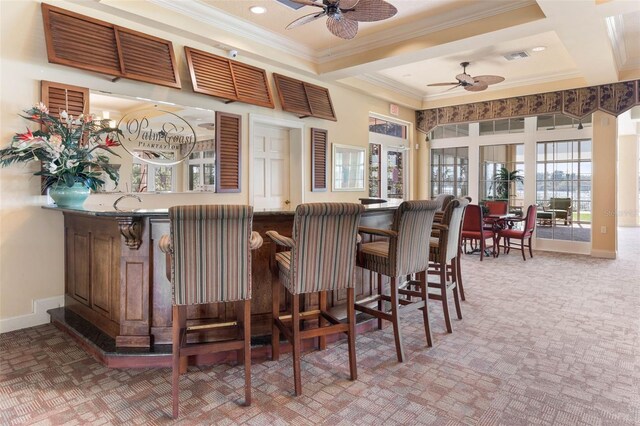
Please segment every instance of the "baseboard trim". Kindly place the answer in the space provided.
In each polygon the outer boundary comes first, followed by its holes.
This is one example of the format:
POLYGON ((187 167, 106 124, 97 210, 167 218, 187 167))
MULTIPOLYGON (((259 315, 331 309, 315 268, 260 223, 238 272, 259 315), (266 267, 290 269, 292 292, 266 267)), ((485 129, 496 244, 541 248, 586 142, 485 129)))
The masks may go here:
POLYGON ((0 319, 0 333, 4 333, 30 327, 50 323, 50 317, 47 310, 64 306, 64 295, 53 297, 33 300, 32 313, 24 315, 2 319, 0 319))
POLYGON ((617 251, 591 249, 591 257, 610 259, 616 259, 617 255, 617 251))

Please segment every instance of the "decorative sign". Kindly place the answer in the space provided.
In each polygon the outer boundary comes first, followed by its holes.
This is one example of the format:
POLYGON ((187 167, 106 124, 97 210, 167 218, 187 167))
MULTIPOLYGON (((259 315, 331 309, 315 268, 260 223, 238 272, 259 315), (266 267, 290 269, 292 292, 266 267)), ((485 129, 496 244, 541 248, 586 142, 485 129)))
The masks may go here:
POLYGON ((390 114, 395 116, 399 116, 399 106, 396 104, 390 104, 390 114))
POLYGON ((153 108, 131 112, 125 115, 118 123, 118 129, 123 133, 118 136, 120 144, 129 154, 141 160, 151 164, 167 166, 177 164, 187 159, 197 144, 197 137, 195 131, 185 119, 171 112, 153 108))

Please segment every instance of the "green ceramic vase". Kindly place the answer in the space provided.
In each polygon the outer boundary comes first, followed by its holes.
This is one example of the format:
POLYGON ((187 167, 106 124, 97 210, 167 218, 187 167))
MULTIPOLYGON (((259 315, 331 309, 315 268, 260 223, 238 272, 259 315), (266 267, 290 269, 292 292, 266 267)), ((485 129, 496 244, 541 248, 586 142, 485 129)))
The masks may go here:
POLYGON ((81 182, 76 182, 71 188, 62 183, 59 185, 55 185, 50 188, 49 194, 59 208, 71 208, 78 209, 82 208, 83 204, 89 195, 90 189, 81 182))

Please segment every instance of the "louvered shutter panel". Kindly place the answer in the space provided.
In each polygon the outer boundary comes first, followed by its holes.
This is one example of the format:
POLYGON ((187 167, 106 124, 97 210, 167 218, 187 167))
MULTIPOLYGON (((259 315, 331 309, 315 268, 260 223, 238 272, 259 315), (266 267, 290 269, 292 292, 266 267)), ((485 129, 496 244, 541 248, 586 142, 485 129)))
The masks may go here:
POLYGON ((48 58, 49 62, 136 80, 177 88, 181 88, 176 63, 171 42, 124 28, 63 9, 42 3, 42 10, 48 58))
POLYGON ((123 67, 124 77, 160 84, 177 88, 181 88, 177 71, 175 58, 171 42, 144 34, 121 28, 118 28, 117 33, 122 53, 123 67))
POLYGON ((313 117, 337 121, 328 89, 298 80, 289 77, 274 73, 274 78, 283 110, 297 114, 300 118, 313 117))
POLYGON ((311 128, 311 150, 312 156, 311 160, 312 166, 312 192, 319 192, 327 190, 327 162, 328 140, 328 131, 323 129, 311 128))
POLYGON ((312 116, 329 120, 337 121, 329 93, 328 89, 306 83, 304 84, 305 89, 312 115, 312 116))
POLYGON ((99 21, 42 3, 42 10, 49 62, 115 75, 121 75, 115 31, 113 25, 99 21))
POLYGON ((274 108, 274 104, 266 74, 262 69, 234 61, 230 61, 231 63, 239 101, 266 107, 274 108))
POLYGON ((193 84, 194 92, 206 94, 230 101, 237 101, 265 107, 274 108, 274 104, 265 70, 202 51, 185 47, 185 52, 193 84))
POLYGON ((41 81, 41 100, 49 109, 51 115, 58 117, 63 110, 76 117, 81 114, 89 114, 89 89, 81 87, 62 84, 46 81, 41 81))
POLYGON ((241 192, 241 116, 217 111, 216 114, 216 192, 241 192))
POLYGON ((303 116, 311 116, 311 110, 309 106, 304 88, 304 82, 274 73, 274 78, 278 92, 283 111, 291 112, 303 116))
MULTIPOLYGON (((65 111, 72 116, 77 117, 82 114, 88 114, 90 110, 89 99, 89 89, 81 87, 45 81, 41 81, 41 100, 48 108, 51 115, 59 118, 60 112, 65 111)), ((46 190, 42 190, 42 195, 46 195, 46 190)), ((44 177, 40 180, 44 183, 44 177)))

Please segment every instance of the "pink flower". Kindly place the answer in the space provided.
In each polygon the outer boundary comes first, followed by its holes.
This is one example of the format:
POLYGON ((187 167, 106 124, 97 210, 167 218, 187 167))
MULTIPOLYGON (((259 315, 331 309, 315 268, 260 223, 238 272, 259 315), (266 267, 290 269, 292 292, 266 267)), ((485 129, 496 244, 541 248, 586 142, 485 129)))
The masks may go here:
POLYGON ((25 141, 30 141, 34 139, 34 136, 29 128, 26 133, 18 134, 16 134, 18 138, 18 140, 25 141))
POLYGON ((41 113, 48 114, 49 112, 48 108, 47 107, 43 102, 39 102, 36 106, 35 108, 41 112, 41 113))
POLYGON ((118 146, 120 145, 118 141, 113 139, 109 136, 107 136, 105 141, 105 145, 108 147, 113 147, 118 146))

